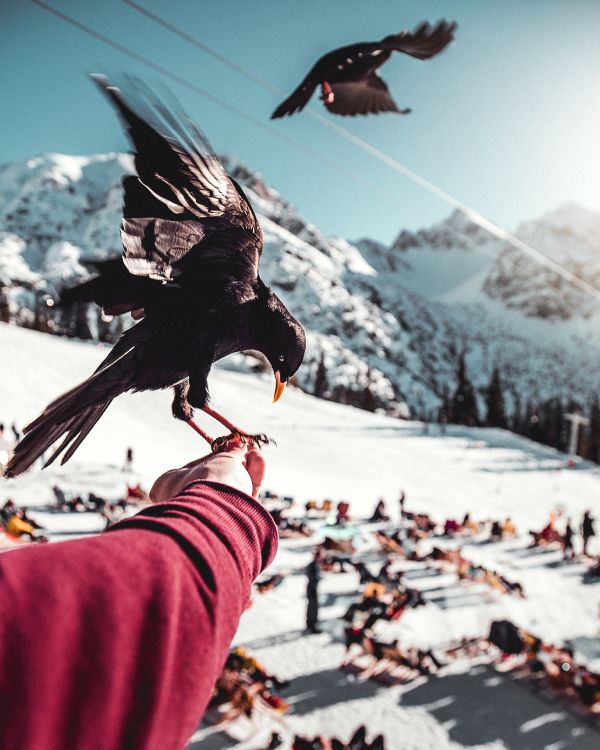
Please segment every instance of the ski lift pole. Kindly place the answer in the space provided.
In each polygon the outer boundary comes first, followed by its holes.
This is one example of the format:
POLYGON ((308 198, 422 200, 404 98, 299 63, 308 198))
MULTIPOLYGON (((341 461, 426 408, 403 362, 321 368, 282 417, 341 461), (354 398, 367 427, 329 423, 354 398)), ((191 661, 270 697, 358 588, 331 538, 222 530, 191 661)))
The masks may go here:
POLYGON ((584 417, 578 412, 572 413, 565 413, 565 419, 571 423, 568 454, 570 461, 574 460, 577 454, 579 431, 580 426, 588 426, 590 421, 588 418, 584 417))

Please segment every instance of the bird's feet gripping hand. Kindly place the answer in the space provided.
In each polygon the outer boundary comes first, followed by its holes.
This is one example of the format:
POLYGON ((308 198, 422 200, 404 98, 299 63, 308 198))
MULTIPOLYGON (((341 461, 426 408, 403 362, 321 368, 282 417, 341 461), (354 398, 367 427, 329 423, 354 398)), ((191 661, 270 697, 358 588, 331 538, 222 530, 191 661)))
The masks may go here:
POLYGON ((265 459, 258 449, 243 442, 235 435, 222 444, 217 451, 191 462, 180 468, 167 471, 156 480, 150 491, 150 497, 153 503, 165 502, 179 494, 186 486, 196 481, 211 481, 226 485, 257 498, 262 484, 265 472, 265 459))
POLYGON ((274 440, 263 433, 257 434, 249 434, 235 430, 227 436, 218 437, 212 441, 211 446, 213 453, 219 453, 231 440, 239 440, 242 444, 254 449, 259 449, 264 445, 275 444, 274 440))

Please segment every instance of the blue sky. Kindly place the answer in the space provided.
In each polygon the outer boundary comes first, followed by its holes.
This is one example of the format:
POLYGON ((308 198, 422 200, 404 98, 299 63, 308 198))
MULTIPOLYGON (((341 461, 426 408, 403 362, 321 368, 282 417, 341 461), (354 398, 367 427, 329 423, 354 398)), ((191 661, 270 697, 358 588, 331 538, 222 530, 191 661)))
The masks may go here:
MULTIPOLYGON (((600 44, 600 3, 595 0, 379 0, 219 0, 218 4, 193 0, 138 0, 144 5, 262 78, 290 92, 317 58, 332 48, 357 41, 374 40, 427 20, 445 18, 459 22, 456 41, 440 58, 424 63, 395 54, 381 71, 400 107, 413 107, 409 117, 334 118, 340 124, 495 221, 510 228, 565 201, 575 201, 600 210, 600 44)), ((401 227, 416 228, 442 218, 451 210, 442 202, 304 114, 269 123, 269 115, 280 99, 137 13, 120 0, 93 3, 74 0, 46 0, 51 5, 218 96, 265 125, 255 126, 174 82, 169 85, 219 152, 235 153, 322 230, 354 239, 367 236, 390 242, 401 227), (277 132, 300 143, 298 150, 277 136, 277 132)), ((163 80, 158 73, 74 29, 27 0, 1 0, 0 5, 2 120, 0 163, 48 151, 83 154, 128 148, 117 118, 85 76, 90 72, 135 72, 153 84, 163 80)))

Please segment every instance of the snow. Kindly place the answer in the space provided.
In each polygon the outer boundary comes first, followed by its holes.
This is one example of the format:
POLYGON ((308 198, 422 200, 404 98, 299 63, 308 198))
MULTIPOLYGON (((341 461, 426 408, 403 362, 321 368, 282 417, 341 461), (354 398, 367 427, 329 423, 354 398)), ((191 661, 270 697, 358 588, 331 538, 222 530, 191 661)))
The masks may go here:
MULTIPOLYGON (((401 487, 407 492, 407 510, 430 512, 438 522, 470 511, 474 520, 512 516, 520 532, 518 539, 494 544, 463 542, 463 554, 472 561, 490 566, 523 585, 528 598, 497 597, 477 586, 459 586, 450 573, 431 581, 415 567, 412 580, 433 601, 380 630, 382 639, 398 638, 406 645, 433 646, 459 636, 485 634, 492 619, 508 618, 553 642, 574 638, 582 659, 598 653, 598 614, 600 587, 582 583, 583 563, 563 564, 559 553, 527 550, 527 529, 539 529, 558 504, 576 524, 587 507, 599 518, 600 468, 583 462, 568 470, 564 455, 501 430, 450 428, 445 436, 433 425, 426 434, 422 423, 403 421, 316 399, 290 387, 279 403, 271 406, 272 378, 243 372, 237 357, 230 371, 227 360, 214 369, 210 384, 213 403, 248 429, 265 431, 277 440, 277 447, 267 448, 267 488, 294 496, 299 505, 312 498, 349 499, 355 517, 370 515, 377 498, 385 495, 389 510, 397 517, 396 498, 401 487)), ((384 732, 389 750, 571 750, 598 748, 598 734, 560 702, 551 704, 486 666, 455 665, 434 679, 420 679, 404 686, 384 687, 374 681, 351 681, 337 668, 342 658, 340 616, 357 593, 357 574, 327 574, 321 586, 323 635, 304 636, 305 579, 301 572, 310 558, 313 540, 284 541, 270 570, 289 573, 278 588, 254 599, 253 607, 244 614, 236 639, 278 676, 293 680, 284 694, 294 707, 278 724, 261 715, 257 729, 242 720, 230 731, 241 739, 240 750, 263 747, 270 731, 279 730, 289 739, 290 732, 337 734, 345 738, 363 721, 373 734, 384 732)), ((99 530, 102 524, 96 514, 48 514, 42 510, 56 482, 72 493, 95 491, 113 499, 121 496, 127 480, 136 479, 147 488, 159 473, 197 457, 206 448, 188 428, 170 417, 169 393, 146 393, 119 397, 67 465, 42 471, 37 468, 17 480, 5 480, 0 486, 0 502, 9 497, 38 510, 36 516, 59 539, 99 530), (121 469, 127 446, 134 447, 134 474, 130 475, 121 469)), ((0 382, 0 421, 22 425, 37 415, 46 403, 90 373, 105 355, 105 347, 47 336, 1 323, 2 378, 0 382)), ((235 741, 222 732, 209 734, 201 727, 189 746, 201 750, 234 746, 235 741)), ((373 542, 363 531, 364 548, 373 542)), ((202 425, 215 429, 202 415, 202 425)), ((598 538, 592 551, 600 553, 598 538)))

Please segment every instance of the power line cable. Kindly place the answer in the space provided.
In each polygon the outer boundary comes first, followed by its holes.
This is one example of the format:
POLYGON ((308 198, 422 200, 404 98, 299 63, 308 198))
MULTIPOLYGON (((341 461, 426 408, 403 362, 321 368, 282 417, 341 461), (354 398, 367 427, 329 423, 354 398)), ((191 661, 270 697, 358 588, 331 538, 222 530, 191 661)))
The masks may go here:
MULTIPOLYGON (((545 266, 597 300, 600 300, 600 290, 519 238, 495 222, 488 219, 481 213, 379 149, 309 106, 304 111, 321 124, 344 138, 391 168, 425 189, 465 215, 471 222, 479 226, 493 236, 509 244, 539 263, 545 266)), ((172 32, 272 93, 285 96, 285 92, 268 81, 258 76, 198 39, 132 0, 122 0, 125 4, 172 32)))

